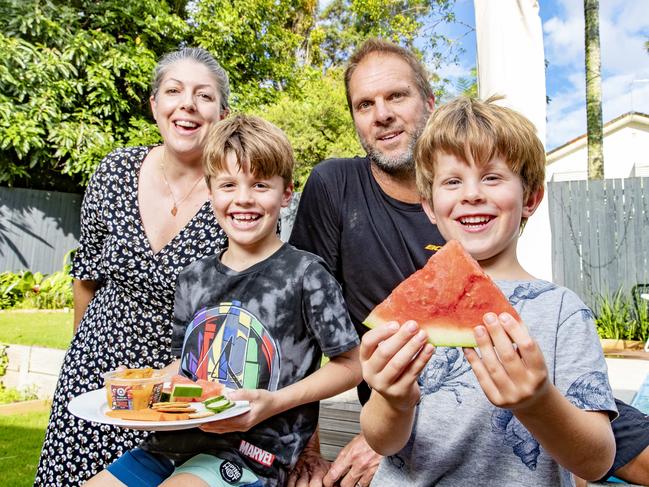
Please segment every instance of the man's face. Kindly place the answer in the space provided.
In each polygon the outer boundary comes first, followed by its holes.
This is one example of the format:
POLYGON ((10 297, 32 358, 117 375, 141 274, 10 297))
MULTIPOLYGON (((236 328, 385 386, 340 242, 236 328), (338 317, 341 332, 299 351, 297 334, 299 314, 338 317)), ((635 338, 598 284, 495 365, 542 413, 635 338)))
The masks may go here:
POLYGON ((400 173, 414 171, 413 152, 416 141, 421 134, 434 104, 434 99, 424 100, 417 87, 412 69, 407 62, 392 54, 371 53, 358 64, 349 82, 349 92, 351 101, 353 118, 361 144, 372 161, 380 168, 389 173, 400 173))

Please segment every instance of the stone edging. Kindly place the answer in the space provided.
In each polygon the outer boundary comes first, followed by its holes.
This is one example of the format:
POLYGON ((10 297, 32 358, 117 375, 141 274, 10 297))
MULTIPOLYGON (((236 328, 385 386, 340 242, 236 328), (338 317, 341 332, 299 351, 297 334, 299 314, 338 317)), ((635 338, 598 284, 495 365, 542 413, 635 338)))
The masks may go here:
POLYGON ((0 405, 0 416, 46 411, 51 407, 51 400, 42 400, 38 399, 36 400, 24 401, 0 405))

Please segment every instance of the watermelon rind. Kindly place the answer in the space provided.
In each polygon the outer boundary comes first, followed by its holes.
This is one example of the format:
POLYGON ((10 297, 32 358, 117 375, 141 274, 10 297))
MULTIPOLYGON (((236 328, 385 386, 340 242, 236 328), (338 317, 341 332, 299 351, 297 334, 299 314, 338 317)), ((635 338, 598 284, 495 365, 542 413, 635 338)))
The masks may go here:
MULTIPOLYGON (((454 326, 450 325, 446 327, 438 325, 428 327, 424 324, 418 323, 421 329, 425 330, 428 336, 427 342, 435 346, 474 348, 478 346, 472 330, 453 330, 454 326)), ((371 329, 380 327, 394 320, 385 320, 371 313, 363 323, 366 326, 371 329)))

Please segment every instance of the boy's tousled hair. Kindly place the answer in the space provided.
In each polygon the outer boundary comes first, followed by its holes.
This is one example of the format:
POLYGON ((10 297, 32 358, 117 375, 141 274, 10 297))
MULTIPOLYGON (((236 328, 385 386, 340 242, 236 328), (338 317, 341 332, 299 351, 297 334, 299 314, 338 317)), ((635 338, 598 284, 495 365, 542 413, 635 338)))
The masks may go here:
POLYGON ((284 132, 270 122, 255 116, 238 114, 216 123, 210 128, 204 150, 203 159, 203 166, 208 188, 210 187, 210 178, 227 168, 227 157, 230 152, 234 153, 240 168, 249 168, 250 172, 257 177, 264 178, 270 178, 277 175, 283 178, 286 188, 292 181, 295 162, 292 147, 284 132))
POLYGON ((413 72, 413 77, 418 91, 423 100, 427 100, 434 96, 429 80, 429 76, 424 66, 412 51, 385 40, 377 38, 369 38, 359 46, 349 59, 344 74, 345 89, 348 106, 353 118, 353 112, 349 87, 352 76, 359 64, 369 55, 375 53, 381 55, 393 55, 400 58, 408 64, 413 72))
POLYGON ((534 126, 526 117, 513 110, 493 103, 503 97, 494 96, 484 101, 463 97, 459 97, 435 110, 430 117, 425 128, 416 145, 414 157, 416 168, 417 187, 422 197, 432 205, 432 191, 437 158, 440 153, 447 153, 465 161, 472 160, 479 165, 488 163, 493 157, 502 156, 511 170, 521 178, 525 198, 543 187, 545 175, 545 151, 534 126))

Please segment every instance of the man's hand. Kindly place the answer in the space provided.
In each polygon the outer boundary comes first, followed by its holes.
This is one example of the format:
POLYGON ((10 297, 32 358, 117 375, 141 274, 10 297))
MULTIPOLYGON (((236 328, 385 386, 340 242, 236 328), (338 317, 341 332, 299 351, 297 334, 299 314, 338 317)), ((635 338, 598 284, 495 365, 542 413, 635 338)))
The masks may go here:
POLYGON ((322 487, 323 483, 323 479, 329 470, 331 464, 321 456, 320 452, 314 448, 306 447, 299 458, 288 479, 287 487, 322 487))
POLYGON ((323 480, 324 487, 332 487, 337 484, 343 487, 355 487, 353 486, 368 487, 383 457, 371 449, 367 443, 363 435, 359 434, 347 445, 342 449, 323 480))

